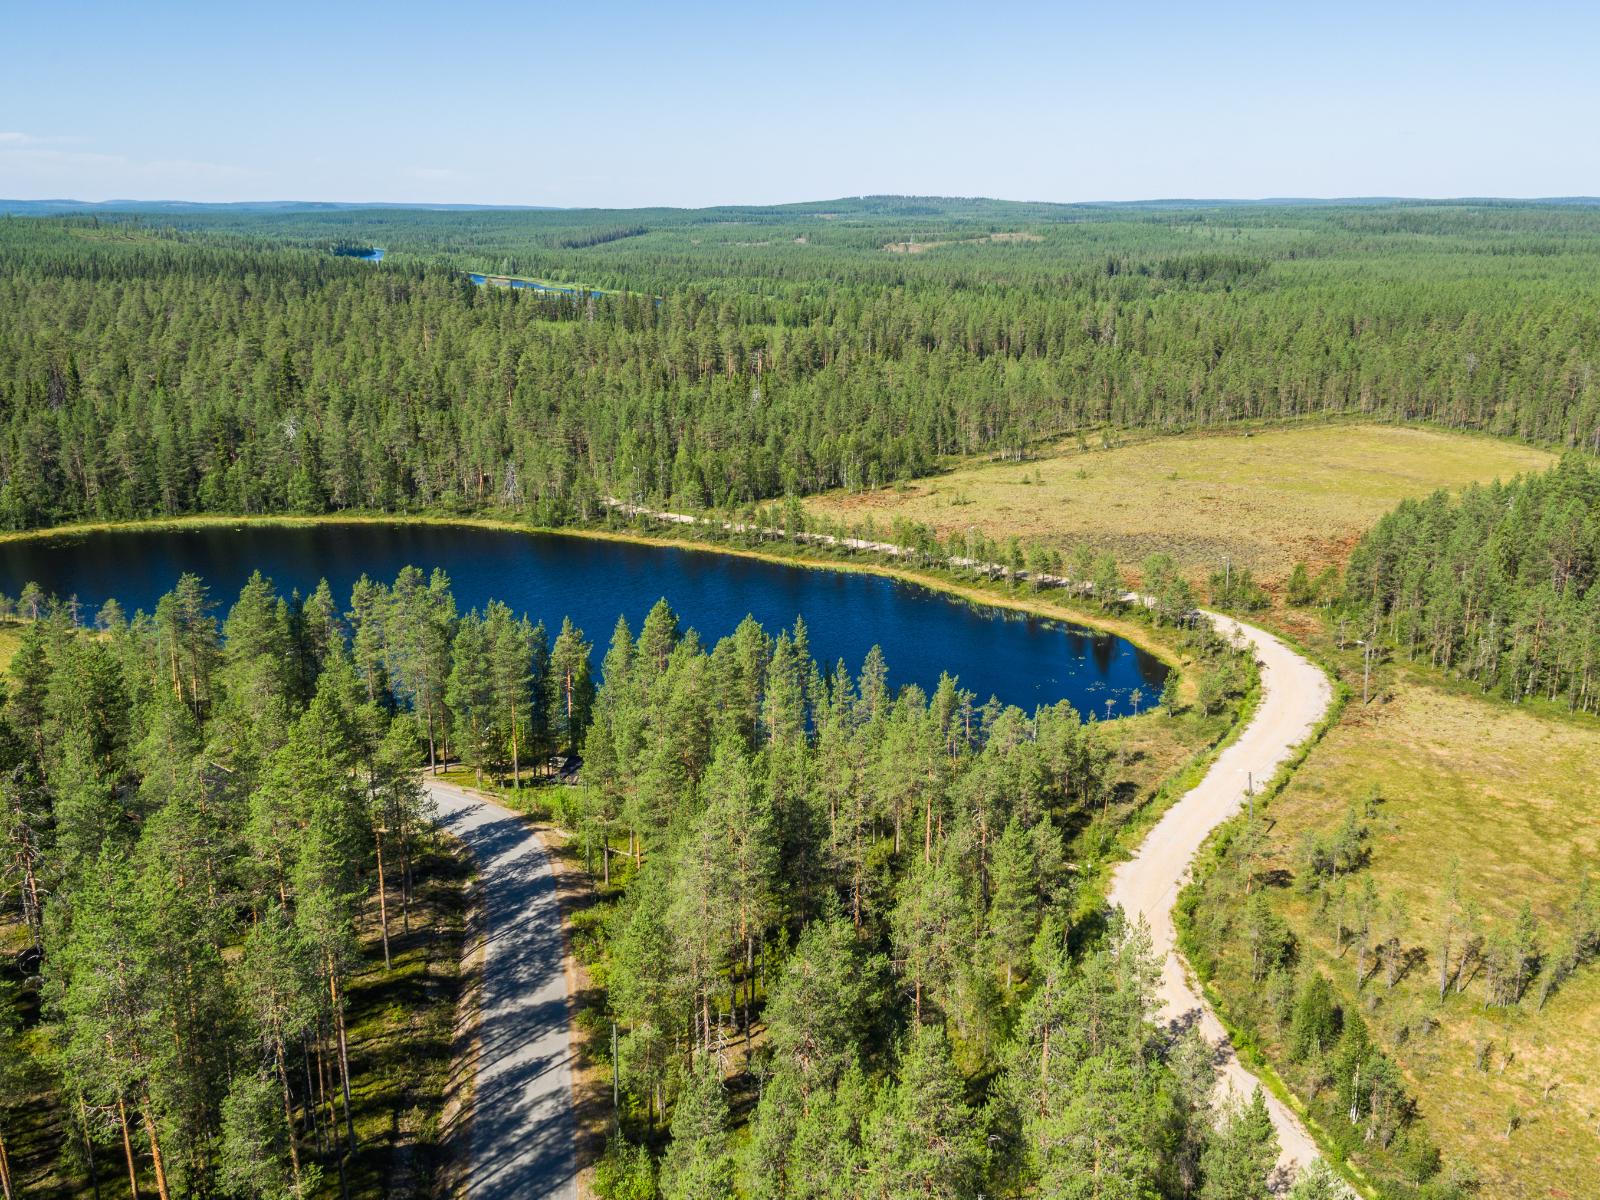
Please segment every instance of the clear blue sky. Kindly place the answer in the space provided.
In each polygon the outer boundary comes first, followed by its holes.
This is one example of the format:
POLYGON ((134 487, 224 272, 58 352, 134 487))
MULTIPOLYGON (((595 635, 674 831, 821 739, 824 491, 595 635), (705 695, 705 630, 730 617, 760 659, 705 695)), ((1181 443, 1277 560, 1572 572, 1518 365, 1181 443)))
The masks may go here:
POLYGON ((1560 195, 1600 193, 1600 5, 1573 3, 1305 3, 938 3, 670 3, 447 0, 428 4, 387 1, 18 3, 4 9, 5 68, 0 73, 0 196, 16 198, 301 199, 626 206, 774 202, 887 192, 1057 200, 1348 195, 1560 195))

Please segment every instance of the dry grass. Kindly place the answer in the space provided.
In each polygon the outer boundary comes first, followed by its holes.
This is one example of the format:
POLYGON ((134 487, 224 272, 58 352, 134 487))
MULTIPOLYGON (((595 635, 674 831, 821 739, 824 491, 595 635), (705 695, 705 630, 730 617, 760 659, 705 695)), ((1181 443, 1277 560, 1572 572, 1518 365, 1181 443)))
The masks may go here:
POLYGON ((939 476, 863 494, 832 492, 807 502, 812 512, 853 522, 872 517, 881 530, 898 517, 923 522, 946 534, 975 527, 991 537, 1019 536, 1066 550, 1079 543, 1112 553, 1130 568, 1154 551, 1169 551, 1197 578, 1219 567, 1225 554, 1269 584, 1282 579, 1298 559, 1316 565, 1342 561, 1361 532, 1403 498, 1547 467, 1555 456, 1525 445, 1430 430, 1374 424, 1318 424, 1233 433, 1162 437, 1114 449, 1082 451, 1062 445, 1042 459, 1021 463, 969 462, 939 476))
MULTIPOLYGON (((1526 899, 1542 922, 1546 949, 1554 949, 1562 905, 1572 900, 1583 872, 1600 860, 1600 827, 1593 795, 1596 764, 1600 762, 1600 726, 1446 689, 1425 676, 1401 668, 1387 684, 1391 699, 1363 708, 1358 698, 1271 806, 1274 865, 1293 871, 1296 845, 1304 831, 1336 827, 1347 805, 1377 788, 1383 800, 1372 823, 1370 870, 1381 896, 1403 895, 1410 916, 1407 943, 1428 956, 1391 991, 1375 977, 1357 1000, 1350 954, 1336 956, 1328 923, 1317 918, 1313 900, 1287 889, 1274 893, 1303 946, 1350 1003, 1360 1005, 1404 1069, 1428 1129, 1448 1158, 1469 1161, 1482 1173, 1485 1197, 1600 1196, 1600 965, 1583 968, 1538 1011, 1535 988, 1518 1008, 1484 1009, 1481 982, 1441 1003, 1437 997, 1438 945, 1451 861, 1459 861, 1463 896, 1480 904, 1491 928, 1508 924, 1526 899), (1393 1046, 1395 1030, 1422 1028, 1424 1016, 1438 1022, 1434 1031, 1393 1046), (1486 1071, 1474 1065, 1479 1042, 1493 1042, 1486 1071), (1506 1140, 1507 1113, 1515 1107, 1522 1115, 1522 1127, 1506 1140)), ((1231 1002, 1248 1008, 1251 999, 1236 992, 1231 1002)))
POLYGON ((14 620, 0 621, 0 674, 7 672, 11 662, 19 647, 24 626, 22 622, 14 620))

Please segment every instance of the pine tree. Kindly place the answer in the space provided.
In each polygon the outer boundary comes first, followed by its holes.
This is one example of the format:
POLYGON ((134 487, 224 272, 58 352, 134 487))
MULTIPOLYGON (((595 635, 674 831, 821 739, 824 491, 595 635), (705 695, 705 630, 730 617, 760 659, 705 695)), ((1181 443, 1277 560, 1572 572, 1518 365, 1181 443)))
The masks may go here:
POLYGON ((494 678, 490 664, 488 636, 483 622, 474 609, 459 621, 452 644, 451 669, 446 688, 446 699, 456 731, 456 747, 463 761, 473 767, 477 783, 481 786, 484 767, 497 762, 501 728, 494 703, 494 678))
POLYGON ((271 1075, 265 1070, 237 1073, 222 1107, 221 1182, 230 1194, 255 1200, 288 1200, 305 1196, 305 1180, 291 1162, 289 1150, 292 1141, 271 1075))
POLYGON ((674 1107, 671 1142, 661 1168, 660 1187, 663 1200, 699 1200, 732 1195, 733 1163, 728 1147, 727 1131, 729 1115, 720 1067, 714 1054, 701 1052, 674 1107))
POLYGON ((1201 1200, 1270 1200, 1269 1176, 1277 1160, 1280 1149, 1262 1091, 1257 1086, 1249 1103, 1226 1114, 1221 1126, 1207 1147, 1202 1159, 1203 1184, 1200 1193, 1201 1200))
POLYGON ((531 717, 537 693, 533 662, 532 628, 525 620, 517 621, 508 607, 492 601, 487 609, 482 629, 483 652, 478 669, 484 673, 479 685, 487 684, 488 714, 491 721, 493 741, 511 771, 513 789, 520 788, 522 758, 528 748, 531 717))
POLYGON ((576 754, 590 720, 594 697, 594 688, 590 672, 591 646, 569 619, 565 617, 550 654, 549 677, 550 681, 548 724, 557 747, 565 754, 576 754))
POLYGON ((1038 897, 1034 885, 1034 855, 1030 836, 1019 819, 1013 817, 1007 824, 996 845, 992 875, 992 896, 987 919, 987 929, 998 964, 1003 968, 1007 988, 1012 987, 1016 970, 1024 965, 1036 930, 1038 897))
POLYGON ((915 1195, 950 1200, 962 1200, 977 1195, 983 1183, 985 1144, 973 1111, 965 1098, 965 1085, 952 1060, 944 1033, 937 1026, 914 1026, 901 1052, 897 1082, 887 1090, 872 1115, 870 1130, 866 1133, 867 1195, 886 1198, 915 1195))
MULTIPOLYGON (((10 980, 0 978, 0 1096, 9 1098, 22 1095, 28 1066, 28 1058, 20 1037, 20 1023, 15 1009, 14 988, 10 980)), ((7 1136, 12 1128, 8 1102, 0 1101, 0 1191, 7 1200, 15 1200, 17 1188, 14 1182, 7 1136)))

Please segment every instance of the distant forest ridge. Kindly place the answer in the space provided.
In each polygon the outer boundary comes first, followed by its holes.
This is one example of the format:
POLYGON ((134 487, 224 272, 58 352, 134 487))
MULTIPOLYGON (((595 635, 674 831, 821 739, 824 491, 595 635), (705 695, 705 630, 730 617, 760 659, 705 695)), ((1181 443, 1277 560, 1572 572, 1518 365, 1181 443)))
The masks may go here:
POLYGON ((722 204, 699 207, 623 208, 579 206, 371 201, 268 200, 213 202, 202 201, 117 199, 89 201, 67 198, 27 199, 0 198, 0 215, 62 215, 80 212, 176 213, 203 212, 274 213, 323 212, 356 212, 367 210, 446 212, 549 212, 626 214, 644 212, 702 213, 804 210, 810 208, 903 203, 907 202, 938 206, 982 205, 1030 209, 1049 208, 1070 212, 1092 209, 1142 208, 1167 209, 1292 206, 1296 207, 1473 205, 1557 205, 1600 206, 1600 196, 1544 197, 1470 197, 1436 198, 1389 196, 1317 197, 1181 197, 1132 200, 1016 201, 979 197, 924 197, 905 195, 871 195, 771 205, 722 204))
POLYGON ((955 455, 1025 456, 1049 441, 1109 427, 1166 431, 1331 415, 1415 421, 1600 452, 1600 206, 1513 203, 1072 207, 910 197, 881 197, 769 208, 634 211, 343 209, 262 212, 218 209, 0 219, 0 526, 194 512, 514 511, 548 524, 595 517, 602 497, 729 508, 836 487, 867 488, 928 473, 955 455), (473 286, 467 272, 555 284, 549 291, 473 286), (385 248, 381 264, 335 253, 350 246, 385 248))

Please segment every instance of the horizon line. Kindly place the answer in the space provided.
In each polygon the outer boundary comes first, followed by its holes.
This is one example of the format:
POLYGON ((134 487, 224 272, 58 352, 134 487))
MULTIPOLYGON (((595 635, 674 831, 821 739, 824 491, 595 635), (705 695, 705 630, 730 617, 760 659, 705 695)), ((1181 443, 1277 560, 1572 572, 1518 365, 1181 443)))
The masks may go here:
POLYGON ((652 204, 642 205, 553 205, 451 201, 268 199, 205 200, 118 198, 91 201, 70 197, 0 197, 0 212, 15 216, 14 207, 115 210, 130 208, 182 209, 269 208, 384 209, 454 211, 563 212, 639 212, 648 211, 704 212, 728 209, 766 209, 801 208, 838 203, 883 200, 933 201, 1080 208, 1191 206, 1256 206, 1410 204, 1463 204, 1600 205, 1600 195, 1581 194, 1534 196, 1490 195, 1448 196, 1391 195, 1303 196, 1177 196, 1114 200, 1018 200, 991 196, 918 193, 871 192, 817 199, 761 203, 732 201, 701 205, 652 204))

